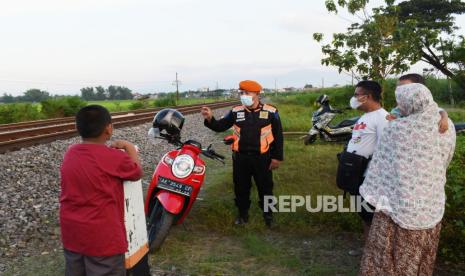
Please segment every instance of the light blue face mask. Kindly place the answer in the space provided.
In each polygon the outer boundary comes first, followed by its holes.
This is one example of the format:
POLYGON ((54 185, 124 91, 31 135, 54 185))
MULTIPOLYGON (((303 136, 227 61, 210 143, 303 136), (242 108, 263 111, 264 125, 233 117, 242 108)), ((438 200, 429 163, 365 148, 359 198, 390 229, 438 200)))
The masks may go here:
POLYGON ((244 106, 248 107, 253 105, 253 97, 248 95, 241 95, 240 98, 241 102, 244 106))

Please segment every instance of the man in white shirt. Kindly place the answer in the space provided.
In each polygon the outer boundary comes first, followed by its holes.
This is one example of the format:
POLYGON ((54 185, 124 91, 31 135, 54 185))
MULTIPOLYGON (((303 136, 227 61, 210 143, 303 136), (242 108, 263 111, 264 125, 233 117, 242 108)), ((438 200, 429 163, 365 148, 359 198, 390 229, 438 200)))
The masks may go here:
MULTIPOLYGON (((364 112, 353 128, 352 137, 347 146, 347 152, 349 152, 369 158, 372 156, 379 141, 384 129, 388 125, 389 121, 385 118, 390 114, 381 106, 381 95, 382 89, 379 83, 372 81, 361 81, 356 86, 354 95, 351 99, 350 104, 353 109, 357 109, 364 112)), ((363 208, 359 214, 364 223, 364 237, 366 238, 369 232, 374 213, 363 208)), ((362 253, 358 250, 352 250, 348 253, 351 255, 358 255, 362 253)), ((355 194, 359 196, 359 193, 355 194)))

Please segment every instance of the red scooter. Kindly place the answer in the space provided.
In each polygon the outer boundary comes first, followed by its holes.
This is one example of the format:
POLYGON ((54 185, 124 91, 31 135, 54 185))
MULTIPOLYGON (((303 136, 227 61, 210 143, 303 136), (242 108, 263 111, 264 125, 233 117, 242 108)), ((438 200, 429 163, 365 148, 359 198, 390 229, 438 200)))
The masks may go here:
POLYGON ((158 112, 153 121, 153 127, 149 132, 149 136, 155 139, 164 139, 178 148, 170 151, 164 155, 156 168, 146 195, 145 204, 145 211, 147 218, 147 226, 148 240, 151 252, 159 249, 167 236, 172 226, 182 223, 190 211, 196 199, 204 180, 205 174, 205 162, 200 158, 200 154, 212 159, 218 160, 224 164, 224 156, 216 153, 210 146, 204 150, 199 142, 192 140, 181 142, 180 138, 180 134, 184 120, 183 114, 173 109, 165 109, 158 112))

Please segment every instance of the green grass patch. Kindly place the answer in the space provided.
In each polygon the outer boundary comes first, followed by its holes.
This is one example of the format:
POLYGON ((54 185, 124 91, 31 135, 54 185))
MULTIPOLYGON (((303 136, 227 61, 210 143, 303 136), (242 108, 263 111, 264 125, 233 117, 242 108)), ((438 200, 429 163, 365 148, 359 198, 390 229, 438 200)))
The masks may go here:
POLYGON ((19 262, 17 262, 6 271, 4 275, 7 276, 13 276, 17 275, 26 276, 40 276, 65 275, 64 258, 63 251, 57 251, 37 256, 33 256, 25 258, 19 262))

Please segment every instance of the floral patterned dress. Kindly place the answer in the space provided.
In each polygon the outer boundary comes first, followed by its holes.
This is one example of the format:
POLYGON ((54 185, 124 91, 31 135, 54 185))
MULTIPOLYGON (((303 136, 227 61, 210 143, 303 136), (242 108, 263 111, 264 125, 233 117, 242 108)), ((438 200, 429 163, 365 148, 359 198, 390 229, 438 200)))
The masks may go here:
POLYGON ((429 90, 424 85, 415 83, 397 87, 396 94, 398 105, 405 117, 394 121, 385 129, 371 162, 364 182, 360 188, 360 194, 380 212, 375 215, 363 256, 360 275, 417 275, 422 271, 421 275, 432 275, 440 229, 440 222, 444 214, 446 171, 455 150, 455 132, 452 122, 449 122, 450 128, 446 133, 440 134, 438 130, 439 115, 437 106, 429 90))

